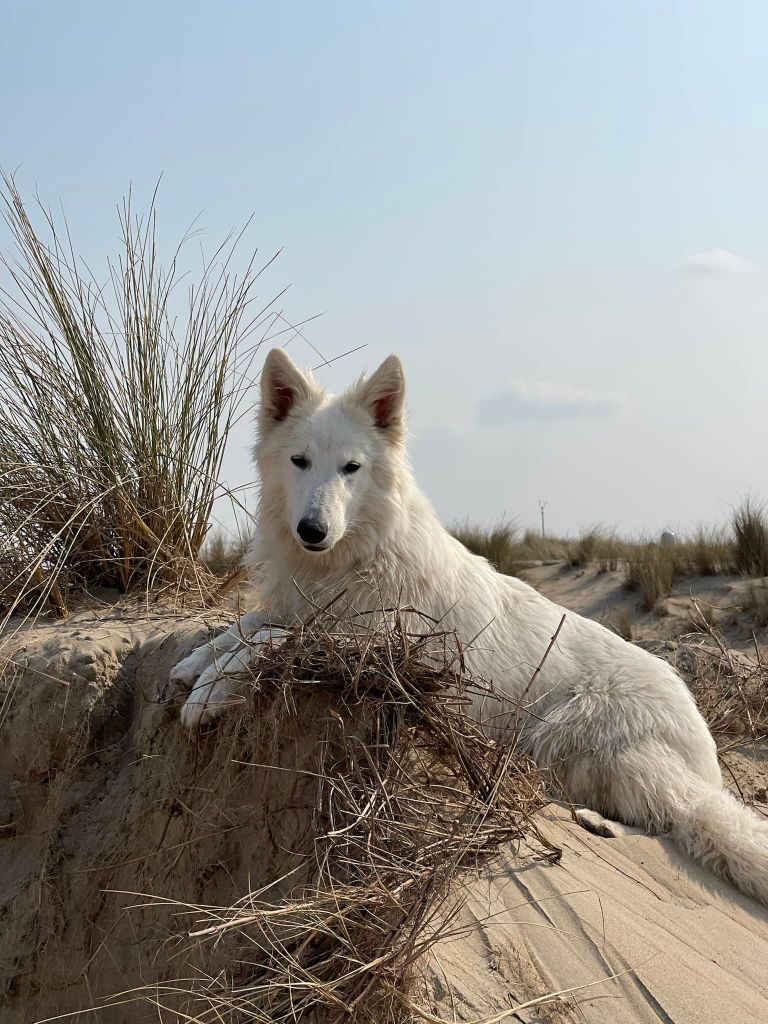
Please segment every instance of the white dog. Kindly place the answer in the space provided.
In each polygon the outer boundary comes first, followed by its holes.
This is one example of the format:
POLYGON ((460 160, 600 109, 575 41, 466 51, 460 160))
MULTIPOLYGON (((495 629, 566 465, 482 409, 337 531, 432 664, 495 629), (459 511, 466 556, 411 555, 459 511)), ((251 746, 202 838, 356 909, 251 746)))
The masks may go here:
MULTIPOLYGON (((407 604, 443 621, 473 646, 467 656, 469 670, 494 682, 510 696, 510 709, 524 720, 522 741, 538 765, 555 767, 570 799, 593 810, 580 813, 587 827, 611 829, 602 815, 650 830, 670 832, 682 848, 746 892, 768 905, 768 825, 723 788, 713 739, 684 682, 667 663, 635 647, 597 623, 565 611, 516 578, 498 574, 486 560, 472 554, 443 528, 429 502, 416 486, 405 454, 404 375, 400 361, 391 355, 374 374, 339 396, 329 396, 279 349, 267 356, 262 375, 257 460, 262 486, 256 535, 247 554, 259 612, 253 612, 175 667, 172 675, 193 688, 182 710, 182 722, 192 729, 231 703, 235 685, 231 677, 252 661, 260 630, 268 623, 291 624, 345 588, 345 599, 359 609, 407 604), (565 613, 566 619, 539 673, 530 681, 565 613), (517 712, 514 700, 524 694, 535 715, 517 712)), ((481 701, 473 712, 483 718, 481 701)))

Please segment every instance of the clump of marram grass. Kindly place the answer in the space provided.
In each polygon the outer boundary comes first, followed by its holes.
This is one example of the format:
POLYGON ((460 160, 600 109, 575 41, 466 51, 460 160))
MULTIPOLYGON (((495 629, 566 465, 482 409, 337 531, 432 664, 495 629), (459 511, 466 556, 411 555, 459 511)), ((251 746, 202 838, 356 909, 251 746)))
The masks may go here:
POLYGON ((219 527, 210 532, 200 553, 201 562, 214 574, 219 577, 225 576, 244 568, 244 559, 249 539, 247 534, 239 531, 234 535, 226 532, 219 527))
POLYGON ((498 571, 508 575, 517 575, 523 562, 565 559, 569 548, 569 542, 559 537, 543 537, 528 529, 522 536, 515 522, 502 518, 494 525, 487 528, 468 522, 450 528, 451 534, 473 553, 486 558, 498 571))
POLYGON ((521 544, 521 551, 526 559, 535 560, 566 560, 569 548, 569 540, 556 536, 543 536, 529 529, 525 531, 521 544))
POLYGON ((569 546, 568 560, 572 568, 580 568, 596 561, 598 572, 618 571, 620 561, 625 554, 626 544, 618 539, 614 530, 609 530, 602 526, 596 525, 582 532, 577 541, 569 546))
POLYGON ((209 578, 197 559, 208 529, 227 435, 240 412, 250 361, 278 315, 252 306, 258 270, 253 256, 239 275, 233 271, 233 255, 242 235, 226 241, 203 266, 199 279, 177 295, 183 275, 180 260, 185 238, 165 270, 159 264, 154 199, 144 220, 133 214, 129 197, 121 208, 122 254, 109 268, 106 285, 88 276, 74 252, 67 227, 59 229, 50 213, 39 206, 45 237, 35 228, 13 180, 6 177, 2 203, 16 248, 14 257, 1 257, 12 283, 0 300, 0 612, 66 611, 72 593, 104 585, 123 591, 139 587, 208 594, 209 578))
MULTIPOLYGON (((245 712, 222 722, 214 740, 233 756, 226 730, 248 730, 251 719, 263 728, 266 707, 290 717, 309 695, 324 691, 332 695, 330 723, 341 740, 320 745, 313 829, 305 847, 303 867, 311 866, 311 879, 293 890, 280 879, 225 906, 178 905, 179 913, 193 916, 186 942, 227 942, 238 951, 230 971, 184 984, 155 982, 147 996, 157 1008, 173 1010, 183 991, 186 1019, 198 1021, 407 1021, 419 1016, 415 979, 423 956, 451 928, 460 873, 476 870, 507 843, 534 837, 545 856, 555 860, 560 852, 539 835, 530 816, 545 802, 544 777, 514 749, 518 712, 504 712, 511 733, 503 745, 494 742, 465 712, 472 691, 485 696, 489 718, 503 709, 486 684, 464 676, 464 650, 455 637, 412 612, 393 614, 390 626, 363 627, 350 618, 339 622, 327 609, 312 622, 289 631, 285 640, 261 650, 245 712), (288 892, 277 903, 269 896, 276 891, 288 892)), ((249 760, 264 761, 266 754, 248 738, 249 760)))
POLYGON ((755 577, 768 576, 768 515, 764 505, 753 498, 748 497, 733 511, 732 522, 735 545, 735 562, 737 570, 744 575, 755 577))
POLYGON ((502 518, 498 523, 488 529, 468 523, 461 526, 454 526, 451 530, 452 535, 472 552, 485 558, 500 572, 509 575, 517 575, 518 563, 524 559, 516 525, 508 520, 502 518))
POLYGON ((585 566, 595 559, 597 550, 598 543, 603 533, 599 527, 593 527, 583 531, 578 539, 572 547, 569 554, 569 563, 572 568, 580 568, 585 566))
MULTIPOLYGON (((686 541, 679 548, 679 561, 685 561, 687 570, 692 574, 703 576, 731 573, 735 571, 734 544, 723 528, 710 528, 699 526, 691 539, 686 541)), ((677 551, 677 546, 673 550, 677 551)))
POLYGON ((628 549, 624 565, 625 583, 626 588, 631 591, 639 591, 642 597, 642 605, 645 610, 652 611, 661 605, 664 599, 670 596, 676 579, 674 549, 651 543, 634 545, 628 549))

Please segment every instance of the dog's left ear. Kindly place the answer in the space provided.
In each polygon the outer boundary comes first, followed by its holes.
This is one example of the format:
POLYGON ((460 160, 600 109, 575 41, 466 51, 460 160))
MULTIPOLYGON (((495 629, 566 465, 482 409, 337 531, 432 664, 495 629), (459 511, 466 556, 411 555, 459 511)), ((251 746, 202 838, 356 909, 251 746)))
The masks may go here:
POLYGON ((393 443, 399 443, 403 440, 404 429, 405 375, 401 361, 396 355, 390 355, 372 375, 360 385, 357 399, 369 412, 376 426, 385 433, 393 443))

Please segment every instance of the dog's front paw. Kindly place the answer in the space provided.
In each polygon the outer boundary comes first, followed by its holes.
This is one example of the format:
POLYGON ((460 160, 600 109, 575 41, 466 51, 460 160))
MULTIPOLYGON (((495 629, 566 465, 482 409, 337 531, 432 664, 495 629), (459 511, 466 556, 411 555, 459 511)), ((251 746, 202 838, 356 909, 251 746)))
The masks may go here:
POLYGON ((209 666, 212 656, 209 643, 198 648, 174 666, 169 675, 171 682, 179 684, 189 689, 195 681, 209 666))
POLYGON ((182 707, 180 713, 180 721, 183 727, 190 732, 196 731, 206 721, 206 705, 202 703, 193 701, 189 698, 182 707))
POLYGON ((180 721, 184 728, 193 731, 210 722, 221 714, 225 709, 242 700, 235 692, 235 682, 223 675, 216 666, 211 666, 197 680, 180 712, 180 721))

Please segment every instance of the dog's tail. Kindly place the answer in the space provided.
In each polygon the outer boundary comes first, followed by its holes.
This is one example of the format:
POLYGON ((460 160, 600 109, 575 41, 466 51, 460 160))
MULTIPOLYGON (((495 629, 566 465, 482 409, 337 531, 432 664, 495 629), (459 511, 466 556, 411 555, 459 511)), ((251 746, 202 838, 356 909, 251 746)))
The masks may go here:
POLYGON ((651 772, 651 778, 646 774, 650 759, 645 759, 643 786, 651 819, 649 823, 660 830, 668 832, 680 847, 714 873, 730 881, 741 891, 768 906, 768 822, 744 804, 720 784, 697 775, 679 756, 668 751, 660 751, 651 761, 657 770, 651 772))

